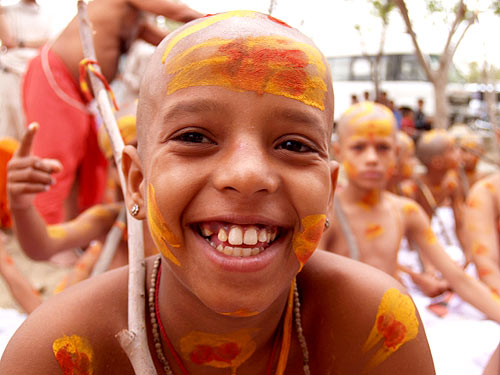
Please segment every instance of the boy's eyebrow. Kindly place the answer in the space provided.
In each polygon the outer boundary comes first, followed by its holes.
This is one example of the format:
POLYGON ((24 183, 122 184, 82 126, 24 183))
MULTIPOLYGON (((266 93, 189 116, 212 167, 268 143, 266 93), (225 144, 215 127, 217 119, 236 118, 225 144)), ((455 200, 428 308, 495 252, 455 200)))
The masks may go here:
POLYGON ((168 107, 163 117, 165 120, 172 119, 172 117, 180 117, 187 113, 215 112, 224 112, 225 106, 221 103, 214 101, 210 99, 195 99, 193 100, 183 101, 175 104, 175 105, 168 107))
POLYGON ((301 124, 311 125, 319 129, 324 133, 327 134, 327 129, 321 125, 323 121, 321 117, 313 113, 295 109, 296 108, 273 108, 272 113, 271 111, 273 117, 286 120, 286 121, 301 124))

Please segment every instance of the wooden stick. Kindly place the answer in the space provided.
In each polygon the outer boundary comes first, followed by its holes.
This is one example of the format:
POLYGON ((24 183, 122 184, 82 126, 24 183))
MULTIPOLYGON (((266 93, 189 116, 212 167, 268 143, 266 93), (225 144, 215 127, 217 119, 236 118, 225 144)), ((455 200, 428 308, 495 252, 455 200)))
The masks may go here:
POLYGON ((100 274, 104 272, 108 269, 115 254, 119 246, 121 240, 123 236, 124 229, 126 222, 126 210, 125 206, 123 206, 113 226, 106 237, 106 239, 101 253, 91 273, 90 278, 100 274))
MULTIPOLYGON (((127 212, 127 218, 129 239, 128 243, 129 253, 128 323, 128 329, 123 329, 116 336, 122 347, 130 360, 136 374, 145 375, 152 375, 157 374, 148 345, 145 320, 145 269, 142 225, 127 212)), ((89 74, 92 87, 97 104, 112 145, 114 158, 119 175, 124 196, 126 196, 126 188, 125 179, 121 167, 121 157, 124 145, 114 117, 104 85, 93 74, 89 74)), ((87 4, 85 0, 78 0, 78 16, 80 28, 80 35, 82 42, 84 57, 92 60, 96 60, 92 34, 87 12, 87 4)), ((95 68, 100 70, 98 66, 95 68)))

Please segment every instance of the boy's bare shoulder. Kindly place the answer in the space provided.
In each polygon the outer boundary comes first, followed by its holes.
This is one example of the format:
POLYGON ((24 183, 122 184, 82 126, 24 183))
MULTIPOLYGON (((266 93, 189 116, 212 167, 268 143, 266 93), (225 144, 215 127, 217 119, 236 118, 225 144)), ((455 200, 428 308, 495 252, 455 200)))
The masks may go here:
POLYGON ((56 352, 64 358, 69 366, 83 365, 85 358, 92 359, 94 373, 119 374, 133 373, 130 367, 129 362, 114 336, 122 329, 127 328, 127 290, 128 268, 124 267, 106 273, 90 280, 84 281, 47 300, 29 316, 13 337, 6 349, 0 365, 0 373, 11 374, 49 374, 60 373, 61 369, 56 360, 56 352), (72 356, 68 354, 76 350, 80 354, 72 356), (37 353, 27 357, 27 353, 37 353))
POLYGON ((331 253, 318 250, 310 260, 298 279, 298 286, 301 293, 303 325, 309 347, 315 363, 321 363, 323 371, 327 369, 332 373, 362 373, 369 368, 368 374, 433 374, 431 356, 418 313, 402 285, 389 275, 371 266, 331 253), (385 332, 383 326, 376 325, 386 318, 392 321, 389 325, 398 325, 411 334, 400 336, 397 348, 392 355, 379 364, 371 368, 383 348, 390 345, 388 339, 389 331, 385 332), (422 363, 418 364, 411 358, 416 355, 420 356, 422 363), (410 370, 411 366, 420 368, 410 370))

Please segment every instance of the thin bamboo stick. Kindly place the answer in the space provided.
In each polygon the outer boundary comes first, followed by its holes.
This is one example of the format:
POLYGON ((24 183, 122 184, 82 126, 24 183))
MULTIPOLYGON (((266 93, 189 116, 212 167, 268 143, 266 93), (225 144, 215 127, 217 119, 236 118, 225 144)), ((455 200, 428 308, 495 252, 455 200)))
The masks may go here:
MULTIPOLYGON (((142 225, 127 212, 127 218, 129 239, 128 243, 129 253, 128 329, 123 329, 116 336, 122 347, 130 360, 136 374, 145 375, 157 375, 148 345, 145 323, 145 269, 142 225)), ((92 87, 97 104, 112 145, 114 158, 119 175, 124 196, 126 196, 126 188, 125 179, 121 167, 121 157, 124 145, 104 86, 91 72, 89 75, 92 87)), ((96 60, 91 28, 87 11, 87 3, 83 0, 78 0, 78 16, 80 27, 80 34, 83 48, 84 58, 96 60)), ((98 66, 95 68, 100 70, 98 66)))

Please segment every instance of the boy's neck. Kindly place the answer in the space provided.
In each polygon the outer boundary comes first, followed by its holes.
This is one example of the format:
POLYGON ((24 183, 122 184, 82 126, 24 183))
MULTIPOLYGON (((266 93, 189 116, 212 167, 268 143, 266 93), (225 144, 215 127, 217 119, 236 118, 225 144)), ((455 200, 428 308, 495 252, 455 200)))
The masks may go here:
MULTIPOLYGON (((196 368, 199 372, 200 366, 186 359, 181 351, 180 340, 194 333, 213 335, 219 335, 223 338, 234 332, 248 332, 256 346, 255 352, 241 365, 242 370, 237 372, 243 374, 250 373, 265 373, 265 369, 270 358, 274 342, 277 335, 281 335, 283 329, 282 318, 286 311, 286 305, 290 289, 285 290, 267 310, 253 317, 247 318, 224 316, 213 311, 203 304, 192 292, 179 282, 175 276, 164 266, 162 271, 158 301, 161 319, 168 337, 189 373, 194 373, 196 368), (249 372, 242 369, 251 364, 253 371, 249 372)), ((220 374, 220 369, 204 365, 204 374, 220 374)), ((164 345, 164 353, 171 358, 168 354, 169 348, 164 345)), ((275 364, 279 355, 279 350, 275 355, 275 364)), ((206 344, 200 341, 200 345, 206 344)))
POLYGON ((369 189, 361 187, 349 181, 346 187, 342 192, 343 200, 348 204, 356 204, 361 206, 364 208, 369 209, 379 204, 382 198, 383 189, 369 189))
POLYGON ((424 182, 431 186, 437 186, 441 185, 442 182, 448 171, 447 169, 437 169, 427 167, 427 173, 423 175, 424 182))

